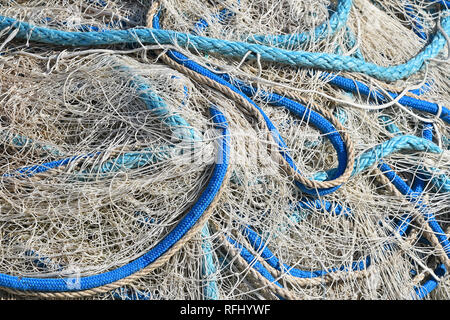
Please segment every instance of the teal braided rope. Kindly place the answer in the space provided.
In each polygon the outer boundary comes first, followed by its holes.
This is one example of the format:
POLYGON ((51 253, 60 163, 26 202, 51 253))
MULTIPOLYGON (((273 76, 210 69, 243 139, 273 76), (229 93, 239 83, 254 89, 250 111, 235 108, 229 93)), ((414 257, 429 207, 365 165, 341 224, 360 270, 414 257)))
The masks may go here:
POLYGON ((77 179, 85 181, 89 180, 89 174, 95 174, 95 178, 99 178, 99 174, 105 176, 110 173, 141 168, 145 166, 152 165, 171 158, 174 151, 174 145, 170 145, 168 146, 162 146, 157 149, 145 148, 140 151, 134 152, 127 152, 112 159, 104 162, 101 164, 88 169, 86 169, 77 175, 77 179))
POLYGON ((401 131, 389 116, 385 115, 382 115, 378 116, 378 119, 381 124, 386 130, 392 134, 397 135, 401 135, 402 133, 401 131))
MULTIPOLYGON (((431 182, 433 187, 435 191, 442 193, 450 192, 450 179, 447 175, 442 173, 436 168, 432 167, 428 168, 424 168, 422 165, 417 168, 417 172, 427 177, 431 176, 431 182)), ((378 117, 378 118, 389 132, 396 135, 400 135, 402 134, 401 130, 397 127, 389 116, 383 115, 378 117)))
MULTIPOLYGON (((400 135, 402 136, 397 136, 364 152, 356 159, 353 171, 351 175, 352 177, 371 167, 384 158, 394 153, 401 151, 413 151, 426 152, 438 154, 442 153, 442 150, 434 143, 426 139, 410 135, 400 135)), ((321 181, 325 180, 335 172, 336 168, 324 172, 320 172, 314 175, 314 179, 321 181)))
MULTIPOLYGON (((175 44, 211 54, 218 54, 226 57, 243 58, 249 51, 253 53, 248 58, 255 59, 259 56, 261 60, 296 66, 338 71, 359 72, 378 79, 388 81, 394 81, 408 77, 421 69, 425 61, 436 56, 444 47, 446 43, 444 35, 438 30, 434 36, 432 41, 417 55, 405 63, 399 65, 387 67, 377 65, 357 58, 326 53, 320 53, 300 51, 291 51, 262 45, 224 40, 198 36, 167 30, 145 28, 147 29, 112 30, 101 32, 70 32, 35 26, 25 22, 21 22, 9 17, 0 16, 0 29, 14 27, 19 29, 15 38, 55 45, 70 46, 93 46, 132 43, 155 44, 175 44)), ((442 28, 448 35, 450 32, 450 15, 442 19, 442 28)), ((446 14, 450 10, 444 10, 446 14)))
POLYGON ((352 0, 339 0, 334 14, 332 14, 328 20, 315 28, 313 32, 307 32, 298 34, 276 35, 252 35, 245 40, 250 43, 256 43, 286 48, 300 45, 311 41, 318 42, 334 35, 334 34, 345 26, 352 6, 352 0))
POLYGON ((210 240, 210 232, 209 227, 207 222, 203 227, 201 231, 202 243, 201 247, 203 252, 202 263, 202 274, 205 285, 203 289, 205 300, 219 300, 219 292, 216 275, 217 271, 216 265, 215 265, 212 245, 210 240))
POLYGON ((44 152, 50 155, 57 156, 65 156, 64 152, 60 150, 54 146, 35 141, 32 139, 22 135, 10 132, 6 130, 2 130, 0 133, 0 142, 7 143, 17 148, 33 147, 37 150, 44 152))

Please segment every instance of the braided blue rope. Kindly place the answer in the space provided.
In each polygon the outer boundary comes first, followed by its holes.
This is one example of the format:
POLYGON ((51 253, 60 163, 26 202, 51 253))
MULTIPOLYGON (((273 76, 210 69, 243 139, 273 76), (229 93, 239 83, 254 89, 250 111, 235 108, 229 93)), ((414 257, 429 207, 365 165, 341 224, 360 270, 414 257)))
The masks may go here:
POLYGON ((278 282, 276 280, 271 274, 256 258, 256 257, 251 254, 243 245, 229 237, 226 237, 227 241, 231 244, 237 249, 238 249, 240 255, 249 265, 251 267, 261 274, 262 276, 271 282, 282 288, 283 286, 278 282))
POLYGON ((427 208, 423 203, 419 196, 422 191, 422 186, 413 190, 383 162, 379 166, 380 170, 386 175, 401 193, 405 195, 410 202, 414 203, 418 210, 423 214, 425 219, 429 224, 439 241, 443 247, 445 253, 450 259, 450 242, 447 237, 445 233, 439 225, 434 216, 427 208))
MULTIPOLYGON (((348 159, 348 153, 342 138, 333 125, 328 120, 318 113, 293 100, 274 93, 269 93, 252 87, 237 79, 232 79, 228 74, 220 74, 217 76, 234 85, 246 96, 255 96, 268 103, 274 106, 285 108, 301 119, 305 119, 314 126, 329 139, 337 153, 338 157, 338 168, 325 180, 331 180, 336 178, 343 174, 346 168, 348 159)), ((258 110, 263 116, 271 133, 277 133, 274 137, 280 148, 280 152, 283 157, 294 170, 299 171, 289 153, 287 146, 273 124, 259 106, 258 110)), ((322 196, 336 191, 340 186, 330 188, 318 189, 309 189, 296 180, 295 184, 299 187, 301 191, 313 195, 318 195, 322 196)), ((203 72, 205 76, 207 74, 203 72)))
MULTIPOLYGON (((377 103, 384 103, 389 102, 389 99, 385 97, 385 95, 379 91, 370 89, 367 85, 359 81, 328 73, 324 73, 320 76, 332 85, 336 86, 348 92, 355 94, 360 94, 366 96, 377 103)), ((450 110, 447 108, 434 103, 407 96, 403 96, 398 102, 407 107, 415 109, 419 111, 430 113, 435 115, 439 114, 439 118, 450 124, 450 110)), ((444 174, 438 174, 432 176, 432 181, 434 188, 440 192, 450 192, 450 179, 444 174)), ((430 88, 431 84, 427 83, 421 88, 413 92, 418 95, 425 93, 430 88)), ((387 129, 393 133, 399 131, 393 124, 388 124, 387 129)), ((398 97, 397 93, 387 92, 393 100, 398 97)), ((432 167, 430 170, 434 171, 432 167)), ((425 172, 428 176, 430 174, 425 172)), ((388 121, 386 118, 381 118, 384 119, 388 121)))
MULTIPOLYGON (((243 58, 249 51, 254 53, 248 57, 255 60, 259 56, 260 60, 290 65, 339 71, 358 72, 386 81, 394 81, 405 78, 419 71, 427 59, 434 58, 446 44, 445 36, 438 30, 431 41, 423 51, 407 62, 396 66, 386 67, 367 62, 357 58, 333 54, 298 51, 291 51, 262 45, 243 42, 237 42, 198 36, 168 30, 148 29, 140 29, 136 28, 125 30, 113 30, 101 32, 69 32, 30 25, 25 22, 20 22, 12 18, 0 16, 0 29, 15 27, 19 29, 16 38, 55 45, 72 46, 91 46, 132 43, 157 44, 175 44, 211 54, 218 54, 228 57, 243 58)), ((442 19, 442 26, 445 33, 450 33, 450 16, 442 19)), ((448 10, 442 10, 448 14, 448 10)))
POLYGON ((94 154, 82 155, 74 156, 59 160, 44 163, 44 164, 29 166, 20 168, 13 171, 9 173, 4 173, 1 178, 16 177, 22 178, 26 177, 30 177, 36 174, 45 172, 51 169, 57 168, 58 167, 67 165, 80 159, 92 158, 96 155, 101 154, 98 152, 94 154))
MULTIPOLYGON (((416 294, 419 299, 422 299, 435 289, 438 285, 437 279, 432 278, 426 281, 422 286, 414 288, 416 294)), ((421 175, 417 175, 417 177, 414 181, 411 189, 412 193, 420 197, 420 195, 423 191, 425 186, 425 182, 422 178, 421 175)), ((424 138, 431 141, 433 137, 433 126, 428 123, 424 125, 423 134, 424 138)), ((431 218, 429 223, 435 233, 439 233, 443 231, 437 222, 431 214, 431 218)), ((443 277, 446 272, 446 268, 444 264, 440 264, 433 272, 439 277, 443 277)), ((438 238, 441 243, 447 241, 447 245, 450 243, 445 235, 445 239, 438 238)), ((424 216, 427 218, 427 215, 424 216)))
MULTIPOLYGON (((418 197, 420 195, 422 186, 420 183, 415 185, 415 189, 411 189, 387 164, 381 163, 379 166, 380 170, 388 177, 397 189, 403 194, 407 196, 406 198, 410 201, 417 204, 418 209, 423 213, 426 220, 429 224, 439 241, 443 246, 445 252, 449 257, 450 249, 450 243, 447 237, 435 219, 418 197)), ((425 282, 422 286, 413 288, 418 299, 422 299, 437 287, 438 283, 436 279, 432 278, 425 282)), ((440 264, 434 271, 437 276, 441 277, 445 275, 446 271, 444 264, 440 264)), ((412 219, 408 218, 407 225, 412 219)))
POLYGON ((118 281, 141 270, 154 262, 165 253, 186 234, 189 229, 193 227, 200 218, 216 196, 223 182, 227 171, 229 160, 229 148, 230 141, 227 121, 221 112, 211 106, 210 111, 213 120, 217 127, 221 128, 223 136, 221 140, 219 154, 223 161, 215 164, 212 175, 206 187, 196 202, 188 212, 172 230, 169 234, 168 234, 150 250, 139 258, 117 269, 93 276, 82 277, 77 279, 74 286, 74 278, 38 278, 20 277, 4 274, 0 274, 0 287, 26 291, 59 292, 87 290, 98 287, 118 281))
MULTIPOLYGON (((419 287, 415 287, 414 290, 416 295, 418 299, 422 299, 424 298, 434 290, 438 287, 439 283, 434 277, 432 277, 419 287)), ((434 271, 435 275, 441 278, 445 275, 447 271, 445 265, 443 264, 439 264, 437 268, 434 271)))
POLYGON ((352 270, 354 271, 363 270, 371 265, 371 260, 369 256, 358 262, 354 262, 349 266, 343 265, 339 267, 332 268, 325 270, 306 271, 289 266, 285 264, 280 263, 279 259, 270 251, 267 246, 262 239, 252 228, 248 226, 242 229, 242 233, 246 238, 250 244, 261 256, 269 265, 280 272, 284 272, 292 276, 300 278, 313 278, 322 277, 330 273, 338 271, 348 271, 352 270))

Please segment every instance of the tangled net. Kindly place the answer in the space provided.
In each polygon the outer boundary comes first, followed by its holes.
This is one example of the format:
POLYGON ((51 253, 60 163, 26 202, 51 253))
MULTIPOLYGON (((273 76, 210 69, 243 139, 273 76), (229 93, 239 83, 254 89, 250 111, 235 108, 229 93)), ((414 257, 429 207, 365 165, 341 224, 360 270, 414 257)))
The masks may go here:
POLYGON ((450 299, 450 230, 450 133, 449 126, 450 76, 447 66, 449 60, 450 10, 448 1, 293 0, 155 1, 83 0, 21 1, 0 1, 0 146, 2 150, 0 196, 0 298, 163 299, 450 299), (294 58, 302 53, 313 62, 306 64, 294 58), (281 60, 286 51, 295 62, 281 60), (321 61, 331 59, 330 69, 321 61), (343 61, 342 69, 332 61, 343 61), (399 73, 397 65, 409 70, 399 73))

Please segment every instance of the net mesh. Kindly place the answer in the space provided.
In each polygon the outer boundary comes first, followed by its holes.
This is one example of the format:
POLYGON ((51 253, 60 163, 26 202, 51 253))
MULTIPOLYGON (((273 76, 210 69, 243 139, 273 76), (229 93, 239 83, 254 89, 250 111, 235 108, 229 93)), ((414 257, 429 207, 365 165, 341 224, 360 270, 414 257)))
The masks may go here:
MULTIPOLYGON (((415 287, 436 276, 433 270, 441 263, 442 249, 422 239, 431 232, 420 220, 416 206, 394 191, 375 165, 352 177, 336 191, 319 199, 350 210, 350 216, 337 215, 315 207, 301 208, 297 205, 304 195, 272 156, 273 142, 256 118, 245 113, 237 101, 165 65, 160 57, 170 46, 149 47, 120 45, 96 48, 64 48, 19 40, 9 36, 12 30, 0 30, 0 137, 2 182, 0 186, 0 273, 22 277, 48 278, 90 276, 116 269, 140 257, 168 234, 194 204, 210 178, 217 151, 217 131, 208 112, 209 106, 217 106, 228 120, 231 138, 230 177, 208 223, 165 264, 130 284, 88 299, 211 299, 208 288, 220 299, 278 299, 268 285, 254 278, 251 265, 241 266, 234 255, 223 247, 224 235, 246 246, 257 258, 262 253, 251 249, 241 229, 250 225, 281 263, 305 271, 324 270, 359 262, 369 255, 374 264, 366 271, 351 271, 339 273, 320 285, 305 285, 286 274, 276 275, 279 282, 300 299, 409 299, 415 287), (182 117, 198 138, 194 143, 180 139, 180 133, 168 124, 169 118, 147 107, 135 79, 146 84, 153 94, 163 100, 170 113, 182 117), (53 169, 31 175, 19 174, 16 170, 75 156, 75 160, 53 169), (406 216, 412 217, 410 237, 392 236, 396 221, 406 216), (130 155, 144 159, 143 164, 127 166, 123 160, 130 155), (395 250, 385 250, 388 243, 395 250)), ((396 103, 380 108, 366 97, 349 93, 329 84, 321 72, 246 59, 238 60, 177 48, 184 54, 201 65, 250 83, 261 90, 295 98, 328 111, 341 123, 352 140, 357 157, 398 134, 422 137, 423 118, 430 118, 429 114, 407 110, 396 103)), ((308 32, 328 21, 339 2, 323 0, 227 0, 221 1, 161 0, 161 25, 165 29, 236 41, 248 39, 252 35, 278 35, 308 32), (232 11, 233 15, 221 16, 224 9, 232 11)), ((439 14, 428 1, 382 1, 354 0, 345 27, 323 39, 291 45, 287 49, 353 55, 357 52, 367 61, 386 66, 403 63, 418 54, 428 41, 415 34, 418 20, 428 38, 435 30, 439 14)), ((0 1, 0 14, 37 25, 69 31, 89 31, 148 27, 146 18, 153 1, 44 1, 0 1)), ((449 126, 440 120, 434 120, 435 141, 444 151, 439 154, 411 151, 393 153, 383 160, 404 180, 412 182, 426 169, 424 201, 444 231, 450 227, 449 193, 435 188, 434 179, 450 172, 449 126)), ((338 166, 338 156, 327 136, 315 128, 308 117, 299 118, 282 108, 269 105, 264 99, 254 100, 275 125, 286 143, 299 171, 308 177, 338 166)), ((421 90, 421 99, 445 105, 449 102, 450 77, 445 61, 428 61, 425 68, 407 79, 387 84, 362 74, 344 73, 339 74, 366 83, 371 89, 395 91, 421 90)), ((448 276, 444 276, 426 299, 449 299, 450 295, 448 276)), ((16 298, 5 291, 1 298, 16 298)), ((447 54, 444 49, 438 58, 444 60, 447 54)))

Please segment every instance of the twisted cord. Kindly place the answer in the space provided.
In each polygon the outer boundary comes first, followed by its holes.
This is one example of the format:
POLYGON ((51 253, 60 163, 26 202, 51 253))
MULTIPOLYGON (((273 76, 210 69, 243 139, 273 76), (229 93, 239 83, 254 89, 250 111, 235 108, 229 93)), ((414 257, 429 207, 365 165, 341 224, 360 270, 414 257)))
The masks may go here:
MULTIPOLYGON (((248 56, 251 60, 260 57, 261 61, 274 62, 283 64, 328 70, 354 72, 359 72, 378 79, 393 82, 407 77, 419 71, 427 60, 436 57, 446 44, 445 36, 438 30, 434 37, 424 50, 408 61, 399 65, 387 67, 381 66, 353 57, 334 54, 297 51, 292 51, 256 44, 197 36, 170 30, 145 29, 112 30, 101 32, 69 32, 36 26, 7 17, 0 16, 0 29, 15 27, 17 31, 16 38, 23 39, 54 45, 71 46, 92 46, 131 43, 154 44, 169 44, 182 46, 211 54, 218 54, 226 57, 241 58, 247 55, 249 51, 254 53, 248 56)), ((442 18, 442 30, 450 34, 450 16, 442 18)), ((446 15, 449 10, 442 10, 446 15)))

